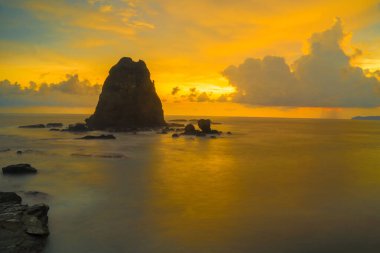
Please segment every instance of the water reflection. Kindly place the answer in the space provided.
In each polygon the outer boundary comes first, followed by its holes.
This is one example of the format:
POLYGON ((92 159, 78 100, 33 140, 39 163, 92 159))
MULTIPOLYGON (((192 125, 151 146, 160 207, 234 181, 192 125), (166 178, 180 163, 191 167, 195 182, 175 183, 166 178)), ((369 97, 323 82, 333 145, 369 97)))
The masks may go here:
MULTIPOLYGON (((0 164, 29 162, 39 169, 39 173, 34 176, 12 178, 0 176, 1 190, 24 191, 34 190, 49 193, 47 201, 51 208, 49 217, 51 234, 46 252, 260 252, 377 252, 379 248, 380 224, 380 157, 380 122, 362 122, 333 120, 239 119, 219 118, 218 129, 234 132, 231 136, 225 135, 217 139, 195 138, 172 138, 168 135, 157 135, 153 133, 143 133, 136 135, 116 133, 117 141, 92 141, 76 140, 76 135, 36 130, 30 131, 15 129, 8 125, 0 128, 1 148, 12 148, 11 153, 0 153, 0 164), (91 154, 122 153, 123 158, 88 157, 70 155, 79 152, 91 154), (15 150, 20 148, 40 151, 17 156, 15 150)), ((73 117, 70 122, 80 121, 80 117, 73 117)))

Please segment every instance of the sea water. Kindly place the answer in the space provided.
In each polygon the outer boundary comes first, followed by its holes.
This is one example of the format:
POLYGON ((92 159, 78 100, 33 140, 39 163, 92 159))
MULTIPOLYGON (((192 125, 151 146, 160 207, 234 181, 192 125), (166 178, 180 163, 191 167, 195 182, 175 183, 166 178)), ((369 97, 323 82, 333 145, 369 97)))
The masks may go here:
MULTIPOLYGON (((29 129, 16 127, 20 125, 55 122, 69 123, 82 122, 88 115, 46 115, 0 114, 0 167, 20 163, 29 163, 38 169, 38 174, 27 176, 0 176, 0 191, 17 191, 28 204, 43 202, 50 206, 49 217, 50 234, 45 252, 50 253, 79 252, 83 253, 112 252, 214 252, 218 253, 255 252, 263 253, 296 252, 318 253, 325 252, 380 252, 380 121, 301 119, 232 118, 212 117, 213 121, 223 123, 212 127, 224 131, 231 131, 232 135, 223 134, 215 139, 198 137, 171 138, 171 134, 158 134, 154 132, 124 133, 114 133, 116 140, 79 140, 83 133, 56 132, 45 129, 29 129), (30 191, 37 191, 45 194, 26 194, 30 191), (23 151, 21 155, 15 154, 18 150, 23 151)), ((200 117, 172 117, 166 119, 184 118, 188 119, 200 117)))

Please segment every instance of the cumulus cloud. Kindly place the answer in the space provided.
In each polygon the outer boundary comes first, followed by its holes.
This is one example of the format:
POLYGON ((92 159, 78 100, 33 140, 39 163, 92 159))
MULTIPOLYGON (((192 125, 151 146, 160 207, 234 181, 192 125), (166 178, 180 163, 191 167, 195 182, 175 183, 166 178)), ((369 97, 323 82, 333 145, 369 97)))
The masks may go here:
POLYGON ((186 89, 182 87, 183 88, 181 88, 177 86, 172 89, 171 95, 175 97, 176 97, 175 103, 176 102, 186 101, 193 102, 226 102, 231 100, 232 93, 224 94, 216 94, 212 92, 201 91, 194 87, 186 89), (176 99, 179 97, 176 95, 179 95, 180 100, 176 99))
POLYGON ((93 85, 87 80, 80 80, 78 75, 67 75, 66 80, 56 83, 47 84, 47 83, 38 84, 31 81, 28 87, 23 87, 18 83, 12 83, 8 80, 0 81, 0 106, 92 106, 96 105, 97 100, 101 90, 101 85, 97 84, 93 85))
MULTIPOLYGON (((290 66, 286 63, 283 57, 267 56, 262 59, 248 59, 242 64, 238 66, 231 66, 224 70, 223 74, 237 90, 234 101, 256 105, 269 106, 291 106, 314 107, 374 107, 380 105, 379 81, 373 76, 368 76, 361 68, 352 66, 350 62, 350 57, 342 50, 341 43, 345 36, 340 19, 337 19, 334 25, 329 29, 323 32, 313 34, 309 40, 309 54, 302 56, 290 66)), ((361 51, 356 51, 355 57, 361 51)))

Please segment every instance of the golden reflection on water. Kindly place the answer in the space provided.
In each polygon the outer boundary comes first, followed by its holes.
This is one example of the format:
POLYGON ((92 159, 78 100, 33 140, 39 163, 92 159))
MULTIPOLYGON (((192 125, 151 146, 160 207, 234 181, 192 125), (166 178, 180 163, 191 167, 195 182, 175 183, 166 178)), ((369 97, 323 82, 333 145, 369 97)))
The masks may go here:
POLYGON ((229 253, 233 250, 267 249, 269 253, 278 249, 291 250, 295 242, 300 240, 300 249, 312 243, 315 250, 322 249, 333 240, 361 238, 363 231, 347 231, 345 227, 359 228, 362 221, 355 221, 352 217, 365 217, 372 214, 379 205, 362 196, 372 191, 380 191, 364 186, 372 181, 374 186, 380 183, 380 172, 373 172, 373 166, 380 165, 379 158, 372 155, 379 153, 379 137, 374 141, 366 141, 367 135, 372 136, 375 129, 368 133, 356 133, 356 124, 348 125, 341 121, 331 121, 329 127, 318 124, 309 124, 301 121, 288 124, 274 121, 281 126, 269 125, 270 131, 263 129, 232 138, 225 137, 213 140, 183 138, 179 139, 161 138, 158 147, 153 155, 156 159, 152 160, 152 202, 147 203, 147 209, 156 210, 150 216, 154 230, 160 231, 159 239, 190 249, 216 249, 222 241, 224 250, 229 253), (368 173, 372 174, 376 179, 368 179, 368 173))
POLYGON ((30 162, 41 170, 36 176, 21 178, 0 177, 1 190, 38 190, 49 194, 51 232, 47 252, 196 252, 258 252, 263 253, 296 252, 375 252, 379 248, 380 178, 380 122, 363 122, 336 120, 235 119, 221 118, 222 125, 214 126, 224 131, 233 131, 233 136, 224 135, 216 139, 187 137, 173 138, 169 135, 158 135, 154 133, 140 133, 136 135, 116 133, 116 141, 90 141, 76 140, 76 135, 35 130, 0 129, 0 139, 11 133, 8 145, 13 150, 23 147, 43 152, 18 156, 14 153, 0 155, 1 163, 30 162), (100 154, 117 152, 125 156, 121 159, 71 156, 72 153, 100 154))
POLYGON ((225 140, 197 139, 188 138, 174 139, 162 138, 160 146, 170 146, 170 148, 160 149, 154 155, 158 160, 154 162, 153 189, 155 196, 150 207, 159 213, 160 218, 155 220, 157 226, 164 230, 164 238, 168 240, 178 240, 177 244, 189 247, 197 247, 211 241, 217 242, 228 236, 230 232, 228 221, 232 222, 235 202, 239 189, 235 187, 237 178, 233 172, 233 157, 228 154, 228 148, 225 144, 225 140))

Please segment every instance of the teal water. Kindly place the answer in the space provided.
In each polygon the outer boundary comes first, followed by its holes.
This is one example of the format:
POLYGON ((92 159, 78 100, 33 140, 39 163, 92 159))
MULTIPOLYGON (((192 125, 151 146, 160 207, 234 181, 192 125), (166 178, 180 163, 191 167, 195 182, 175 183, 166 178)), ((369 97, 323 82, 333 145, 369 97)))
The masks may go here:
POLYGON ((380 252, 380 121, 297 119, 231 118, 215 117, 211 119, 224 124, 213 126, 223 131, 232 131, 233 135, 223 135, 217 139, 182 137, 174 140, 170 135, 159 135, 153 132, 146 132, 137 134, 117 133, 114 141, 90 141, 74 139, 83 135, 64 132, 50 132, 45 129, 19 129, 17 125, 54 122, 72 123, 83 121, 86 115, 36 115, 0 114, 0 150, 10 148, 9 152, 0 152, 0 167, 17 163, 30 163, 40 171, 34 176, 11 177, 0 175, 0 191, 18 191, 27 203, 45 202, 50 205, 49 218, 50 234, 46 249, 46 253, 81 252, 219 252, 223 253, 248 252, 270 253, 325 252, 380 252), (36 197, 23 195, 24 191, 39 191, 49 194, 36 197), (22 155, 16 155, 17 150, 27 151, 22 155))

